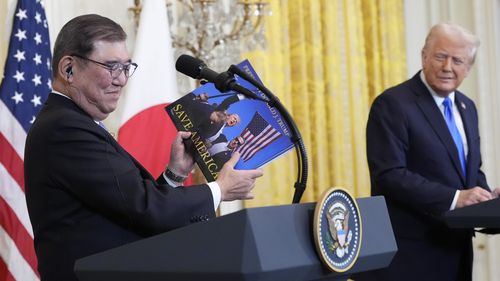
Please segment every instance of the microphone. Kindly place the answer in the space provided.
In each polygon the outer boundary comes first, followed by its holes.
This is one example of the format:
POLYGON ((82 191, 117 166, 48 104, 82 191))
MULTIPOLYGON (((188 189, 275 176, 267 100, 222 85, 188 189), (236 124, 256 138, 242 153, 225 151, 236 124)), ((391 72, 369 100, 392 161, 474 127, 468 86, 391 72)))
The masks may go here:
POLYGON ((191 56, 183 54, 177 59, 175 66, 176 70, 192 78, 197 79, 205 79, 210 82, 214 82, 219 74, 207 67, 207 65, 201 60, 191 56))
POLYGON ((218 73, 211 69, 201 60, 191 56, 184 54, 177 59, 175 67, 177 71, 190 77, 196 79, 203 79, 213 83, 216 89, 222 92, 227 92, 231 90, 235 91, 244 95, 251 98, 267 102, 266 100, 256 95, 256 94, 240 85, 237 83, 233 73, 228 71, 226 72, 218 73))

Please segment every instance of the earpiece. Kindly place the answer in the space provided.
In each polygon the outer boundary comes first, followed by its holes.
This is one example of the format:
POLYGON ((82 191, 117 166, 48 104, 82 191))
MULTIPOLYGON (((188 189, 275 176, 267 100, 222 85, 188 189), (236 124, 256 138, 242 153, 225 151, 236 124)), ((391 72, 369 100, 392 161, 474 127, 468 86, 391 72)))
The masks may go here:
POLYGON ((69 77, 73 75, 72 68, 70 65, 69 68, 68 66, 66 70, 67 78, 68 80, 69 78, 69 77))

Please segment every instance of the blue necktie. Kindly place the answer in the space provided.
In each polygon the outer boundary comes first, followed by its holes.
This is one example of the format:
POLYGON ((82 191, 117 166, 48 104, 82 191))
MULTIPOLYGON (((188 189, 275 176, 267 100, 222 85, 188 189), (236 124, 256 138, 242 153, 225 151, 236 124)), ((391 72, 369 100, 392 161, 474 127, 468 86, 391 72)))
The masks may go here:
POLYGON ((455 122, 454 117, 452 106, 452 103, 449 97, 446 97, 443 102, 445 119, 449 130, 457 148, 459 158, 464 176, 466 176, 466 161, 465 157, 464 148, 461 136, 455 122))

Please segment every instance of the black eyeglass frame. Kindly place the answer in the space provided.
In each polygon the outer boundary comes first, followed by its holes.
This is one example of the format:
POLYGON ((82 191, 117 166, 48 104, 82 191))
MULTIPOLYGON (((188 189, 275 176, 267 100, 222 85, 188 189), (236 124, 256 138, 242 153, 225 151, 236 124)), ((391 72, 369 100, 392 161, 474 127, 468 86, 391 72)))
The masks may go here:
POLYGON ((81 59, 89 61, 99 65, 109 70, 111 77, 114 79, 118 78, 121 74, 122 72, 124 73, 126 78, 130 78, 135 72, 139 64, 131 62, 126 64, 125 64, 118 62, 109 64, 93 60, 89 58, 76 54, 72 54, 71 56, 77 57, 81 59), (119 71, 114 77, 113 75, 113 71, 119 71), (133 67, 131 72, 130 70, 132 66, 133 67))

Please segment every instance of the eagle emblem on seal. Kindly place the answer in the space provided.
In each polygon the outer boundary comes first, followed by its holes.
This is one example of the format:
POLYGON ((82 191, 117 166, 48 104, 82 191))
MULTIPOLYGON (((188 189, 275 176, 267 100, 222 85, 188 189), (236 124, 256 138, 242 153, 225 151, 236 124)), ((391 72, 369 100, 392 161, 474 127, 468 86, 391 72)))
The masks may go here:
POLYGON ((348 226, 349 218, 349 212, 346 207, 343 203, 339 201, 334 201, 331 206, 326 213, 329 231, 330 234, 333 240, 333 242, 329 247, 334 253, 337 257, 341 258, 345 255, 349 253, 349 248, 351 240, 353 235, 351 229, 350 231, 348 226))

